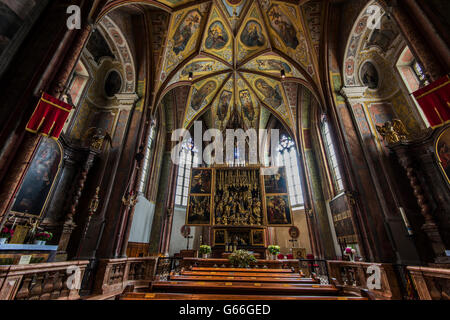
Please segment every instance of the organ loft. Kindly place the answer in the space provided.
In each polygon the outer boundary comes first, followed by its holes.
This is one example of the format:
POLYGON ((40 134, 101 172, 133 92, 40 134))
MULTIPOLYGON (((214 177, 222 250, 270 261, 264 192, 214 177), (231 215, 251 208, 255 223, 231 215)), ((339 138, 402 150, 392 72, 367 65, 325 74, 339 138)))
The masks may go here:
POLYGON ((140 300, 146 302, 165 300, 257 300, 293 302, 301 300, 449 300, 450 267, 450 94, 449 1, 445 0, 108 0, 0 0, 0 299, 13 301, 22 300, 140 300))

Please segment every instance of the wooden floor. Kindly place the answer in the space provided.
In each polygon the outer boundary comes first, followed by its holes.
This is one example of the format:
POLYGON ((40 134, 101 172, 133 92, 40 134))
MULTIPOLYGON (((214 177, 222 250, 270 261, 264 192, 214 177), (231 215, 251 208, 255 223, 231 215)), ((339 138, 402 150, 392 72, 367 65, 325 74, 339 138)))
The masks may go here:
POLYGON ((122 296, 121 300, 365 300, 367 298, 343 296, 337 288, 331 285, 322 285, 317 280, 305 277, 288 269, 255 269, 194 267, 190 270, 182 270, 180 274, 171 274, 166 281, 154 281, 151 286, 150 293, 127 293, 122 296))

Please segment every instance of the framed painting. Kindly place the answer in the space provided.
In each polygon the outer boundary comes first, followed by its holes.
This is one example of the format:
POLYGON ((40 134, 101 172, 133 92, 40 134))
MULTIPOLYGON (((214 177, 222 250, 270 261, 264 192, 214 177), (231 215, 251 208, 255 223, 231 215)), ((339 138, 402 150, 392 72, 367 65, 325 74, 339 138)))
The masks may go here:
POLYGON ((255 246, 265 246, 265 233, 264 229, 255 229, 251 230, 251 237, 252 245, 255 246))
POLYGON ((213 240, 214 245, 225 245, 226 243, 226 230, 224 229, 215 229, 214 232, 214 242, 213 240))
POLYGON ((14 202, 11 208, 11 212, 22 215, 37 217, 41 216, 46 206, 48 198, 50 194, 59 171, 62 160, 62 150, 58 143, 52 139, 44 137, 39 145, 18 191, 14 202))
POLYGON ((206 196, 190 195, 188 205, 186 220, 186 225, 195 226, 206 226, 211 224, 211 196, 206 196))
POLYGON ((439 165, 446 180, 450 185, 450 127, 449 127, 443 131, 438 138, 436 144, 436 152, 437 160, 439 161, 439 165))
POLYGON ((190 195, 211 195, 212 175, 212 170, 205 168, 193 168, 191 174, 191 180, 190 195))
POLYGON ((267 226, 292 226, 292 217, 291 208, 288 195, 267 195, 266 198, 267 226))
POLYGON ((266 194, 281 194, 286 193, 288 192, 286 178, 286 174, 285 167, 280 167, 278 168, 273 168, 273 173, 275 174, 268 175, 264 175, 264 179, 265 191, 266 194))
POLYGON ((306 259, 306 249, 304 248, 292 248, 292 252, 294 260, 295 259, 306 259))

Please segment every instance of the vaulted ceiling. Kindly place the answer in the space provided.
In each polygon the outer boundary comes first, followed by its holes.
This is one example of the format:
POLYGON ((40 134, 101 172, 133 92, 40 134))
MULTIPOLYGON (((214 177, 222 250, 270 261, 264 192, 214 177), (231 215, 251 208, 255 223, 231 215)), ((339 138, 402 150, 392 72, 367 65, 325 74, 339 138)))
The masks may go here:
POLYGON ((177 87, 190 86, 189 92, 185 99, 176 99, 184 108, 183 127, 187 128, 197 119, 201 118, 208 126, 223 130, 238 118, 241 124, 246 128, 264 128, 272 115, 294 132, 296 123, 294 118, 296 103, 290 96, 296 96, 291 93, 294 81, 315 87, 320 87, 318 76, 318 60, 322 26, 322 1, 220 0, 201 1, 179 0, 149 1, 159 4, 171 13, 168 29, 155 76, 155 106, 159 103, 166 93, 177 87))

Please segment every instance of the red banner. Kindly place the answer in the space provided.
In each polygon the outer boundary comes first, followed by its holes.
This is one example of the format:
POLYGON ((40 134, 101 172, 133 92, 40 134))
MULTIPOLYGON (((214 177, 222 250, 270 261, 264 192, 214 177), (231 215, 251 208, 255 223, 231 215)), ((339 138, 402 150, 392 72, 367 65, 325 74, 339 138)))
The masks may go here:
POLYGON ((65 123, 72 109, 72 106, 45 93, 44 92, 33 114, 26 127, 26 130, 33 133, 39 133, 45 136, 48 136, 55 139, 58 139, 61 133, 65 123))
POLYGON ((421 107, 431 126, 434 127, 444 124, 450 120, 450 78, 448 75, 431 84, 415 92, 414 91, 414 96, 421 107))

